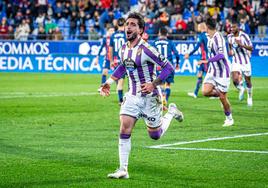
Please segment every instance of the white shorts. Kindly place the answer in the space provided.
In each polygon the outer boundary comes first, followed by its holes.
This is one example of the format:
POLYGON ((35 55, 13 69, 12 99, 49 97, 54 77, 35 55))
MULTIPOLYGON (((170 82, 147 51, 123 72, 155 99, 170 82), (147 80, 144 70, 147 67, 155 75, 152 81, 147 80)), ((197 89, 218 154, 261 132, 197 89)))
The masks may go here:
POLYGON ((215 77, 214 78, 213 73, 207 73, 204 79, 204 82, 202 83, 207 83, 211 84, 217 89, 222 92, 228 92, 230 83, 230 76, 229 78, 223 77, 224 78, 220 77, 215 77))
POLYGON ((233 61, 232 66, 232 72, 239 72, 248 77, 250 77, 252 73, 251 68, 251 64, 249 63, 247 64, 243 64, 235 63, 233 61))
POLYGON ((131 95, 130 93, 126 93, 124 97, 124 100, 121 106, 120 115, 127 115, 137 119, 142 118, 145 122, 148 127, 152 128, 156 128, 160 126, 161 125, 162 109, 162 101, 160 97, 159 96, 151 97, 143 97, 131 95))

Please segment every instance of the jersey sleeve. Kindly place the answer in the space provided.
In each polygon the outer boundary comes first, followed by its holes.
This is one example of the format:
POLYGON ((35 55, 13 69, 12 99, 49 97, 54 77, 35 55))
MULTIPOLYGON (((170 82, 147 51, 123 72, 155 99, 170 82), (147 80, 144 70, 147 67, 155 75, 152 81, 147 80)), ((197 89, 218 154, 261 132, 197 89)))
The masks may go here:
POLYGON ((243 44, 247 46, 253 46, 251 41, 248 35, 244 33, 244 34, 241 35, 242 44, 243 44))
POLYGON ((156 50, 157 49, 152 46, 148 45, 143 45, 143 50, 145 57, 146 60, 154 64, 156 64, 162 67, 164 67, 168 62, 168 60, 156 50))
POLYGON ((174 69, 170 62, 154 48, 152 46, 148 45, 144 46, 143 47, 143 51, 145 56, 145 60, 146 60, 154 64, 161 66, 162 70, 160 74, 158 76, 159 79, 163 81, 164 80, 173 72, 174 72, 174 69))

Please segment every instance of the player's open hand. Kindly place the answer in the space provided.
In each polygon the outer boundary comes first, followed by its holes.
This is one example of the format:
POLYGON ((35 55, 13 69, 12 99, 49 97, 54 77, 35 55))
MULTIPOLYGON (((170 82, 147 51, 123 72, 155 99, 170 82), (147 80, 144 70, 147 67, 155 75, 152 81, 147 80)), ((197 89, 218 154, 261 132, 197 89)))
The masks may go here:
POLYGON ((100 95, 103 96, 109 96, 110 94, 110 85, 106 83, 104 83, 100 88, 100 95))
POLYGON ((237 45, 241 47, 242 45, 241 40, 237 39, 235 39, 235 41, 237 44, 237 45))
POLYGON ((154 89, 155 88, 153 84, 151 83, 145 83, 141 85, 141 92, 144 93, 148 94, 152 92, 154 89))

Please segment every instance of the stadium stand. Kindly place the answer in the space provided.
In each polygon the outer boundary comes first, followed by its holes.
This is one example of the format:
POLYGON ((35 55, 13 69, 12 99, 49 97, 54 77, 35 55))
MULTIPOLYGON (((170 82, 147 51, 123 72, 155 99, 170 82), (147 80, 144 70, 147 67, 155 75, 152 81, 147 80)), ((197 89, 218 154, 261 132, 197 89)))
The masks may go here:
POLYGON ((137 11, 143 14, 146 19, 146 32, 151 37, 148 39, 156 39, 159 28, 165 26, 168 28, 171 38, 175 40, 195 40, 197 24, 203 21, 209 16, 213 17, 218 23, 218 29, 226 34, 230 33, 230 22, 234 19, 239 20, 241 29, 248 33, 254 41, 264 40, 268 40, 268 0, 170 0, 97 0, 32 0, 0 0, 0 18, 1 22, 0 29, 0 39, 33 40, 96 40, 106 34, 106 23, 115 23, 118 18, 126 16, 129 11, 137 11))

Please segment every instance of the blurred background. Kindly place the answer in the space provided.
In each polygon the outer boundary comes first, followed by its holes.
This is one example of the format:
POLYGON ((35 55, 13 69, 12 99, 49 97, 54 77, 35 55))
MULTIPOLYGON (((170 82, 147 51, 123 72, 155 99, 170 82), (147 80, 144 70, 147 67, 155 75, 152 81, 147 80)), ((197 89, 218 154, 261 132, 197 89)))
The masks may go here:
POLYGON ((143 14, 146 22, 146 29, 149 39, 156 39, 159 27, 166 26, 169 30, 169 37, 174 40, 195 40, 197 29, 197 24, 206 19, 206 17, 211 16, 218 22, 218 29, 226 35, 230 32, 230 22, 233 20, 238 20, 240 24, 240 28, 250 35, 253 41, 268 41, 267 35, 268 31, 267 25, 268 21, 268 0, 100 0, 98 1, 90 0, 0 0, 0 18, 1 22, 0 31, 0 39, 5 40, 18 40, 22 41, 29 40, 97 40, 106 34, 106 27, 111 24, 116 25, 117 18, 125 17, 129 11, 137 11, 143 14))

